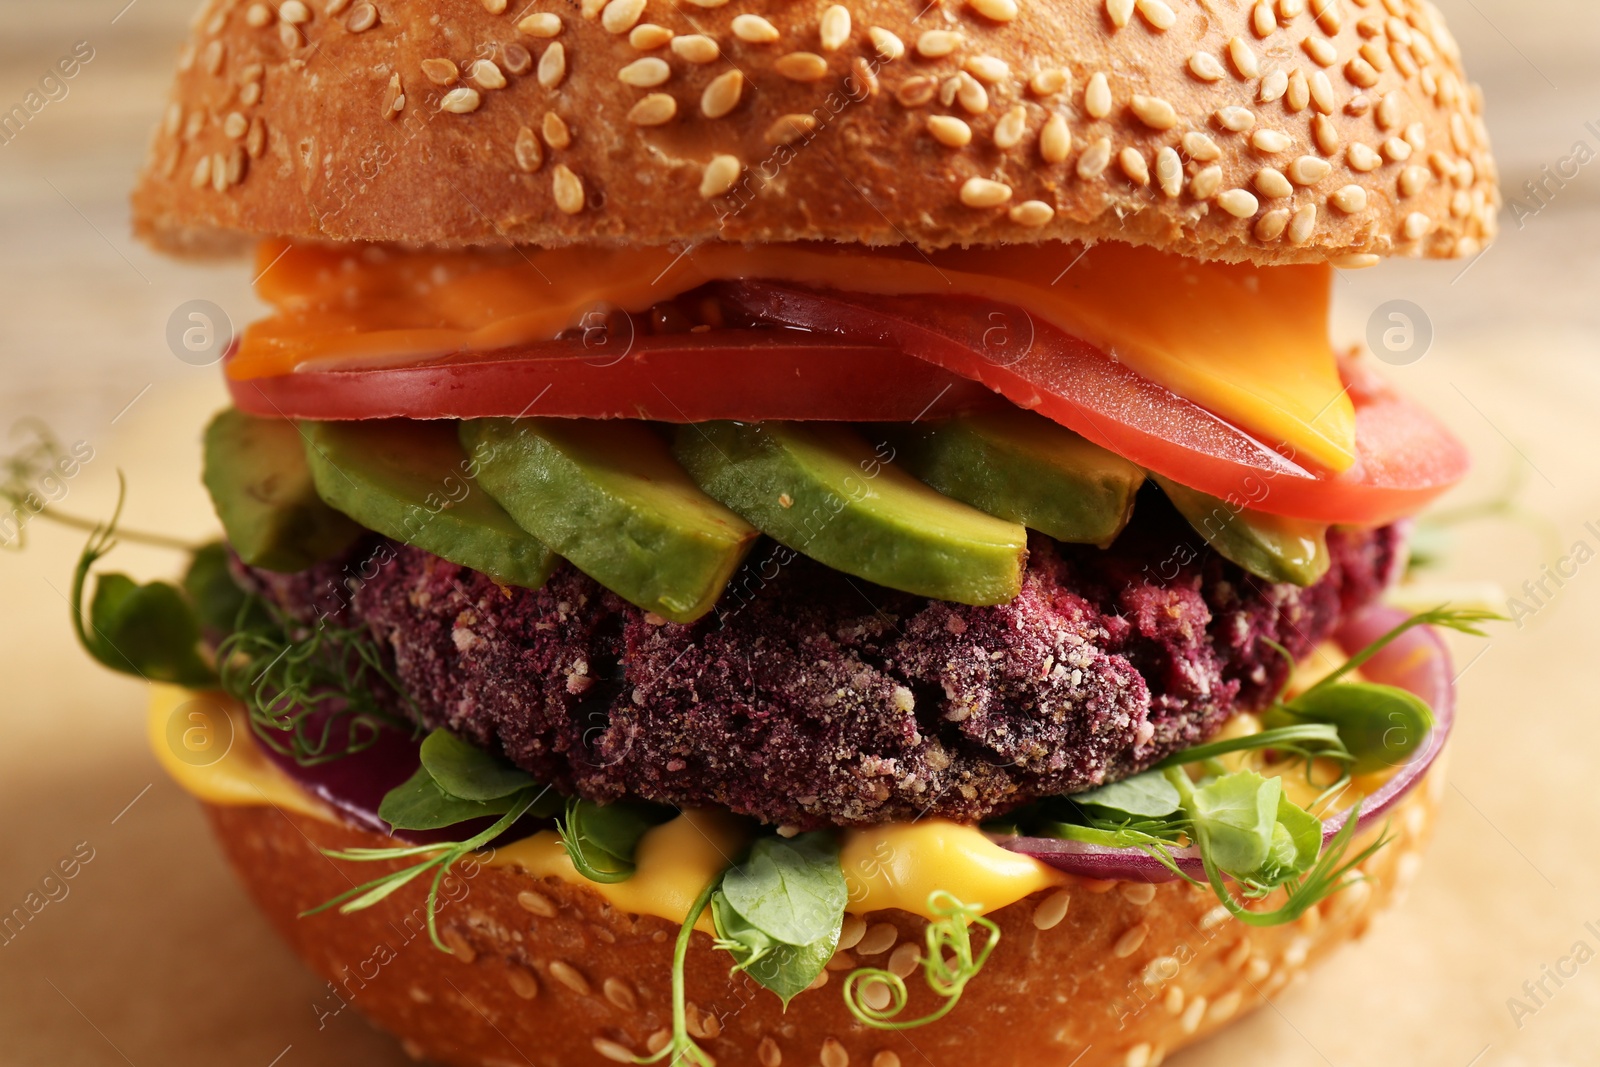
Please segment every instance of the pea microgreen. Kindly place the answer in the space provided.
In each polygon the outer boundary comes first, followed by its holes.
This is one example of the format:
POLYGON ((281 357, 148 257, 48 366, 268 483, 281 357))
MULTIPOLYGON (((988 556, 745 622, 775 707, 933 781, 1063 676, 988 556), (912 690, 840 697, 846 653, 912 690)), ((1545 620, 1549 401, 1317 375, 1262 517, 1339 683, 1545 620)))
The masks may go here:
POLYGON ((674 808, 633 800, 622 800, 604 805, 574 797, 567 800, 564 815, 557 827, 561 840, 577 870, 587 879, 601 883, 615 883, 625 881, 635 873, 634 857, 639 841, 647 831, 675 816, 677 812, 674 808))
POLYGON ((908 1020, 896 1019, 908 1003, 909 994, 905 981, 894 972, 880 968, 858 968, 847 977, 843 991, 847 1007, 858 1020, 874 1029, 907 1030, 935 1022, 947 1015, 958 1003, 968 982, 979 973, 1001 938, 999 926, 983 916, 981 904, 965 904, 946 891, 934 891, 926 904, 933 917, 925 930, 925 952, 920 961, 928 988, 945 1001, 926 1016, 908 1020), (876 1008, 865 1000, 864 987, 881 982, 889 992, 889 1004, 876 1008), (974 950, 970 928, 976 924, 988 934, 980 949, 974 950))

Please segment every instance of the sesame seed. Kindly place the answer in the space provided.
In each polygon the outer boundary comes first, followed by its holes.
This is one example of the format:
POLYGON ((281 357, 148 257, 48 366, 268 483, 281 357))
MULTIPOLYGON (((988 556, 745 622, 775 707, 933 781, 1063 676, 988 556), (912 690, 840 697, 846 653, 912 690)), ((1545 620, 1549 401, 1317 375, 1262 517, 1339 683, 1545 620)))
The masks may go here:
POLYGON ((1156 887, 1153 883, 1135 882, 1126 882, 1119 887, 1122 896, 1130 902, 1142 907, 1148 905, 1153 901, 1156 894, 1156 887))
POLYGON ((1185 153, 1192 159, 1201 162, 1209 162, 1220 158, 1222 152, 1214 140, 1207 134, 1199 131, 1191 131, 1184 133, 1182 141, 1185 153))
POLYGON ((782 1061, 782 1053, 775 1041, 769 1036, 763 1037, 757 1048, 757 1058, 761 1067, 781 1067, 782 1061))
POLYGON ((503 14, 508 6, 508 0, 481 0, 482 5, 487 12, 491 14, 503 14))
POLYGON ((989 100, 987 91, 982 84, 963 70, 955 78, 957 89, 955 98, 961 105, 963 109, 972 114, 982 114, 988 110, 989 100))
POLYGON ((1330 36, 1337 35, 1342 27, 1343 20, 1338 7, 1337 0, 1312 0, 1311 9, 1320 29, 1330 36))
POLYGON ((1231 189, 1218 194, 1217 199, 1218 204, 1231 215, 1240 218, 1247 218, 1255 214, 1259 207, 1259 201, 1253 194, 1243 189, 1231 189))
POLYGON ((1196 52, 1190 56, 1188 63, 1188 69, 1195 78, 1205 82, 1214 82, 1222 79, 1226 73, 1221 63, 1215 56, 1208 52, 1196 52))
POLYGON ((953 53, 962 43, 962 38, 959 33, 947 30, 929 30, 924 32, 917 38, 916 47, 918 54, 926 58, 939 58, 953 53))
POLYGON ((535 132, 531 127, 524 126, 519 129, 514 145, 514 156, 519 169, 529 173, 537 171, 543 162, 543 152, 535 132))
POLYGON ((1250 79, 1259 76, 1260 66, 1258 57, 1249 44, 1242 38, 1236 36, 1229 41, 1228 48, 1229 59, 1240 78, 1250 79))
POLYGON ((201 60, 203 67, 209 75, 217 75, 223 64, 225 56, 225 48, 221 40, 214 40, 206 47, 201 60))
POLYGON ((1097 72, 1090 77, 1086 86, 1084 101, 1085 111, 1092 117, 1098 119, 1105 118, 1110 112, 1112 105, 1112 97, 1107 78, 1103 72, 1097 72))
POLYGON ((621 68, 618 72, 618 79, 625 84, 638 88, 652 88, 665 83, 671 77, 671 67, 663 60, 656 57, 644 57, 631 62, 621 68))
POLYGON ((1360 142, 1352 142, 1346 150, 1346 161, 1351 170, 1362 173, 1369 172, 1376 169, 1382 165, 1383 161, 1379 154, 1369 146, 1360 142))
POLYGON ((1430 177, 1428 172, 1425 168, 1418 166, 1412 166, 1402 169, 1397 184, 1398 190, 1403 198, 1408 198, 1414 196, 1427 186, 1430 177))
MULTIPOLYGON (((575 993, 584 996, 590 995, 592 990, 588 979, 578 970, 564 961, 557 960, 550 963, 548 969, 550 976, 575 993)), ((581 210, 583 197, 581 183, 575 174, 563 165, 558 165, 555 172, 558 187, 557 198, 559 205, 562 199, 559 189, 563 174, 570 180, 577 193, 577 208, 581 210)), ((562 210, 570 214, 575 213, 562 206, 562 210)))
POLYGON ((1293 139, 1288 135, 1280 131, 1262 128, 1255 131, 1251 137, 1251 144, 1256 150, 1265 154, 1277 154, 1288 150, 1293 145, 1293 139))
POLYGON ((1163 1005, 1170 1015, 1180 1016, 1185 1006, 1185 992, 1182 986, 1174 984, 1169 986, 1163 998, 1163 1005))
POLYGON ((459 80, 459 71, 455 63, 448 59, 440 58, 431 58, 422 61, 420 65, 422 72, 433 84, 441 86, 450 86, 459 80))
POLYGON ((1130 108, 1145 125, 1153 129, 1162 130, 1170 129, 1177 124, 1178 119, 1176 111, 1172 104, 1162 98, 1134 94, 1130 101, 1130 108))
POLYGON ((1053 113, 1047 120, 1040 132, 1040 155, 1047 163, 1056 164, 1064 162, 1070 152, 1072 141, 1072 135, 1064 117, 1059 113, 1053 113))
POLYGON ((719 56, 720 50, 715 40, 708 36, 699 33, 674 37, 671 42, 672 52, 690 63, 703 64, 711 62, 719 56))
POLYGON ((1317 207, 1313 204, 1305 204, 1294 212, 1288 230, 1289 242, 1297 246, 1306 244, 1314 233, 1317 216, 1317 207))
POLYGON ((739 69, 732 69, 714 78, 706 87, 702 94, 701 103, 702 113, 709 118, 720 118, 732 111, 740 101, 745 77, 739 69))
POLYGON ((1314 185, 1324 179, 1331 172, 1331 166, 1327 161, 1311 155, 1298 156, 1285 170, 1289 179, 1296 184, 1306 186, 1314 185))
POLYGON ((1271 972, 1271 965, 1265 958, 1258 956, 1252 958, 1247 964, 1244 974, 1246 980, 1254 984, 1259 984, 1265 980, 1271 972))
POLYGON ((1026 130, 1027 110, 1020 104, 1012 107, 997 121, 992 135, 996 147, 1003 150, 1012 148, 1019 144, 1026 130))
MULTIPOLYGON (((265 148, 266 128, 261 119, 257 118, 251 121, 250 129, 246 137, 245 145, 246 151, 251 158, 260 158, 265 148)), ((397 110, 404 105, 404 97, 400 96, 397 110)))
POLYGON ((391 77, 385 93, 383 113, 386 118, 392 118, 400 113, 405 107, 405 95, 399 73, 394 73, 391 77))
POLYGON ((261 3, 254 3, 247 9, 245 17, 246 24, 254 28, 262 28, 270 24, 274 17, 274 13, 268 5, 261 3))
POLYGON ((1325 155, 1332 155, 1337 151, 1340 141, 1339 133, 1336 126, 1327 116, 1319 114, 1314 117, 1312 125, 1314 138, 1320 151, 1325 155))
POLYGON ((244 85, 239 94, 239 101, 243 106, 252 107, 260 101, 263 90, 260 82, 249 82, 244 85))
POLYGON ((927 118, 927 128, 934 139, 949 147, 959 148, 968 145, 972 139, 971 127, 962 119, 946 115, 932 115, 927 118))
POLYGON ((628 121, 636 125, 645 126, 656 126, 665 124, 675 116, 677 109, 677 100, 668 93, 650 93, 634 104, 627 114, 628 121))
POLYGON ((699 190, 701 198, 710 199, 723 195, 733 188, 743 170, 742 164, 738 158, 727 154, 718 154, 713 156, 704 170, 699 190))
MULTIPOLYGON (((1009 215, 1012 222, 1031 228, 1038 228, 1046 225, 1053 219, 1054 209, 1048 204, 1039 200, 1029 200, 1010 208, 1009 215)), ((1036 910, 1034 922, 1038 922, 1038 914, 1036 910)))
POLYGON ((599 1036, 592 1038, 592 1047, 603 1057, 614 1062, 629 1064, 636 1063, 637 1059, 631 1050, 615 1041, 599 1036))
POLYGON ((1138 150, 1130 146, 1122 149, 1118 158, 1119 164, 1125 175, 1130 181, 1139 186, 1145 186, 1149 184, 1150 178, 1148 163, 1138 150))
POLYGON ((505 87, 507 81, 501 70, 492 60, 484 59, 479 59, 472 64, 468 76, 483 89, 493 90, 505 87))
POLYGON ((533 60, 531 53, 520 44, 512 43, 500 46, 498 50, 500 58, 500 64, 504 70, 512 74, 519 75, 525 74, 532 68, 533 60))
POLYGON ((740 14, 733 19, 730 26, 736 38, 745 42, 759 44, 770 43, 777 40, 780 34, 776 27, 768 20, 760 16, 752 14, 740 14))
POLYGON ((1165 31, 1171 28, 1176 22, 1176 15, 1172 8, 1162 0, 1137 0, 1136 7, 1139 13, 1152 28, 1158 31, 1165 31))
POLYGON ((902 1062, 898 1054, 889 1050, 884 1050, 877 1053, 871 1061, 871 1067, 901 1067, 902 1062))
POLYGON ((1010 200, 1013 192, 1010 186, 1000 182, 988 179, 973 177, 963 183, 959 195, 961 202, 968 207, 984 209, 1002 206, 1010 200))
POLYGON ((355 5, 345 23, 347 31, 354 33, 362 33, 376 25, 379 20, 379 13, 376 7, 370 3, 363 2, 355 5))
POLYGON ((1296 69, 1290 76, 1287 84, 1285 96, 1285 107, 1292 113, 1297 113, 1305 109, 1310 104, 1310 89, 1308 80, 1302 70, 1296 69))
POLYGON ((1329 67, 1337 60, 1337 51, 1332 43, 1322 38, 1307 36, 1301 43, 1303 49, 1310 58, 1321 67, 1329 67))
POLYGON ((1270 5, 1264 0, 1258 0, 1252 11, 1251 19, 1253 31, 1257 37, 1264 38, 1268 37, 1277 27, 1276 19, 1270 5))
POLYGON ((620 35, 632 29, 642 17, 646 7, 646 0, 610 0, 603 9, 600 17, 601 25, 607 32, 620 35))
POLYGON ((514 994, 522 999, 527 1000, 535 999, 539 991, 539 987, 536 977, 524 967, 512 963, 508 968, 507 981, 514 994))
POLYGON ((1184 1033, 1192 1034, 1196 1031, 1207 1009, 1208 1001, 1205 996, 1198 996, 1191 1001, 1181 1017, 1180 1026, 1184 1033))
POLYGON ((1125 27, 1133 15, 1136 0, 1106 0, 1106 13, 1113 26, 1119 29, 1125 27))
POLYGON ((1268 211, 1256 220, 1256 240, 1263 243, 1272 242, 1283 236, 1283 232, 1290 223, 1290 215, 1287 208, 1278 208, 1274 211, 1268 211))
POLYGON ((191 175, 191 185, 195 188, 201 188, 210 182, 211 158, 208 154, 199 159, 191 175))
POLYGON ((1346 213, 1351 214, 1364 210, 1367 205, 1367 194, 1364 187, 1357 184, 1349 184, 1335 191, 1328 199, 1333 206, 1346 213))
POLYGON ((897 947, 891 955, 886 969, 902 978, 909 976, 921 964, 921 953, 919 945, 911 941, 907 941, 897 947))
POLYGON ((1016 0, 968 0, 969 6, 980 15, 993 21, 1003 23, 1013 21, 1019 13, 1019 7, 1016 0))
POLYGON ((464 963, 470 964, 477 958, 477 952, 457 929, 451 927, 445 929, 441 935, 441 939, 449 949, 451 953, 464 963))
POLYGON ((1311 101, 1319 112, 1330 115, 1337 107, 1337 99, 1331 83, 1325 72, 1319 70, 1313 72, 1309 81, 1309 93, 1311 101))
POLYGON ((725 5, 730 0, 691 0, 696 6, 707 9, 714 9, 725 5))
POLYGON ((931 78, 924 76, 914 76, 903 81, 895 90, 896 100, 907 108, 921 106, 931 101, 937 89, 937 83, 931 78))
POLYGON ((466 114, 477 110, 481 103, 481 97, 477 90, 469 87, 458 87, 445 94, 440 103, 440 110, 456 114, 466 114))
POLYGON ((553 38, 562 32, 563 24, 559 15, 549 12, 539 12, 527 16, 518 22, 517 27, 522 33, 539 38, 553 38))
POLYGON ((548 90, 558 87, 565 77, 567 66, 564 45, 558 40, 549 45, 541 56, 537 68, 536 76, 540 85, 548 90))
POLYGON ((842 1043, 835 1038, 829 1037, 823 1041, 819 1059, 822 1067, 848 1067, 849 1057, 842 1043))
POLYGON ((1112 147, 1109 137, 1101 137, 1089 145, 1080 156, 1076 168, 1076 173, 1080 179, 1088 180, 1099 177, 1110 164, 1112 147))
POLYGON ((565 149, 571 144, 571 131, 565 120, 554 111, 546 111, 542 119, 541 129, 544 140, 553 149, 565 149))
POLYGON ((1229 106, 1218 110, 1214 116, 1219 125, 1233 132, 1247 132, 1254 127, 1256 120, 1254 113, 1247 108, 1236 106, 1229 106))
POLYGON ((1375 254, 1367 253, 1349 253, 1331 258, 1329 262, 1336 268, 1347 270, 1357 270, 1369 268, 1378 265, 1381 261, 1381 257, 1375 254))
POLYGON ((281 20, 292 25, 301 25, 311 20, 311 13, 307 5, 300 0, 286 0, 279 6, 278 15, 281 20))
POLYGON ((1283 97, 1288 88, 1289 80, 1288 74, 1280 69, 1268 72, 1263 78, 1258 93, 1258 102, 1267 103, 1275 101, 1283 97))
POLYGON ((1384 95, 1380 102, 1375 115, 1375 120, 1381 130, 1390 130, 1396 128, 1400 122, 1400 110, 1401 102, 1398 92, 1391 92, 1384 95))
POLYGON ((223 124, 223 133, 229 138, 235 140, 241 139, 248 130, 248 122, 244 115, 238 112, 232 112, 225 117, 223 124))
POLYGON ((636 26, 629 34, 629 44, 638 51, 650 51, 666 46, 674 37, 670 29, 656 24, 647 23, 636 26))
POLYGON ((1217 194, 1220 188, 1223 174, 1220 166, 1212 165, 1199 170, 1191 179, 1190 186, 1191 195, 1197 200, 1205 201, 1210 199, 1217 194))
POLYGON ((903 56, 905 51, 904 43, 896 34, 882 27, 874 26, 869 29, 869 39, 880 57, 886 61, 892 61, 903 56))
POLYGON ((1156 171, 1158 185, 1168 197, 1175 198, 1181 193, 1183 184, 1183 167, 1181 158, 1174 148, 1167 146, 1158 151, 1156 171))
POLYGON ((819 34, 820 44, 823 51, 836 51, 848 41, 852 30, 852 21, 849 9, 839 4, 833 4, 823 11, 819 21, 819 34))
POLYGON ((765 139, 768 144, 774 146, 791 143, 810 134, 817 127, 817 121, 813 115, 796 113, 782 116, 770 125, 765 134, 765 139))
POLYGON ((1149 926, 1144 923, 1139 923, 1125 931, 1115 942, 1112 947, 1113 955, 1118 958, 1125 958, 1136 952, 1143 943, 1149 932, 1149 926))
POLYGON ((963 69, 979 80, 988 84, 994 84, 1011 80, 1010 66, 1004 61, 996 57, 985 55, 968 57, 963 65, 963 69))
POLYGON ((1293 185, 1283 173, 1274 168, 1266 167, 1258 170, 1253 177, 1253 185, 1267 198, 1287 198, 1293 195, 1293 185))
POLYGON ((900 936, 898 930, 892 923, 880 922, 866 927, 859 942, 855 947, 857 954, 861 956, 873 956, 887 951, 894 946, 900 936))
POLYGON ((1347 80, 1354 84, 1363 88, 1370 88, 1377 84, 1379 75, 1376 69, 1365 59, 1358 57, 1350 60, 1344 67, 1344 73, 1347 80))
POLYGON ((1035 72, 1029 80, 1029 89, 1036 96, 1044 97, 1058 93, 1065 89, 1069 82, 1069 73, 1063 68, 1045 68, 1035 72))
POLYGON ((775 64, 775 70, 784 77, 797 82, 807 82, 819 80, 827 74, 827 61, 819 54, 808 52, 793 52, 780 57, 775 64))
POLYGON ((1150 1067, 1152 1059, 1152 1047, 1150 1043, 1146 1042, 1133 1046, 1126 1051, 1122 1063, 1122 1067, 1150 1067))

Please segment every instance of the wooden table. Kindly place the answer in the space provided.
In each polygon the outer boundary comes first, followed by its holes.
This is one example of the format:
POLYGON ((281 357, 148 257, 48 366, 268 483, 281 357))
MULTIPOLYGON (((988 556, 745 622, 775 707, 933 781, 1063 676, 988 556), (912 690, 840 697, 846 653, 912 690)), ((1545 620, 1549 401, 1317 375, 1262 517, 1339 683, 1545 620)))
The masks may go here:
MULTIPOLYGON (((66 890, 0 952, 0 1062, 11 1064, 337 1065, 406 1063, 395 1044, 346 1013, 319 1032, 313 1007, 324 990, 276 942, 219 862, 192 802, 162 777, 145 747, 142 687, 90 665, 71 640, 65 596, 81 536, 38 525, 26 553, 0 555, 0 813, 0 912, 20 903, 64 857, 90 855, 66 890)), ((1600 1022, 1600 961, 1587 964, 1534 1005, 1523 990, 1583 944, 1600 952, 1600 856, 1590 838, 1600 824, 1600 717, 1595 692, 1600 561, 1584 566, 1520 626, 1501 626, 1491 642, 1461 642, 1462 708, 1439 839, 1407 903, 1320 971, 1238 1026, 1176 1060, 1188 1067, 1401 1064, 1435 1067, 1593 1063, 1600 1022), (1515 996, 1536 1009, 1515 1021, 1507 1001, 1515 996)), ((215 527, 197 478, 199 426, 224 400, 215 368, 192 368, 170 355, 164 338, 168 314, 186 299, 212 299, 241 324, 256 314, 244 265, 185 265, 158 259, 129 238, 124 195, 157 112, 188 4, 177 0, 76 0, 0 8, 0 105, 19 99, 57 57, 88 40, 95 58, 0 156, 0 427, 21 416, 44 416, 66 440, 88 440, 95 454, 60 506, 90 517, 108 513, 119 468, 130 478, 127 524, 200 537, 215 527)), ((1579 542, 1600 551, 1600 470, 1595 429, 1600 402, 1599 165, 1590 165, 1474 264, 1392 264, 1339 281, 1336 336, 1358 339, 1378 303, 1404 297, 1426 309, 1437 335, 1428 357, 1393 376, 1447 419, 1475 449, 1481 467, 1452 503, 1491 498, 1513 469, 1526 475, 1522 500, 1551 530, 1491 520, 1459 528, 1447 579, 1491 579, 1516 592, 1579 542)), ((1490 120, 1509 192, 1599 134, 1583 124, 1600 116, 1592 56, 1600 42, 1600 5, 1573 0, 1531 6, 1512 0, 1441 0, 1490 99, 1490 120)), ((143 576, 172 573, 173 556, 128 546, 110 562, 143 576)))

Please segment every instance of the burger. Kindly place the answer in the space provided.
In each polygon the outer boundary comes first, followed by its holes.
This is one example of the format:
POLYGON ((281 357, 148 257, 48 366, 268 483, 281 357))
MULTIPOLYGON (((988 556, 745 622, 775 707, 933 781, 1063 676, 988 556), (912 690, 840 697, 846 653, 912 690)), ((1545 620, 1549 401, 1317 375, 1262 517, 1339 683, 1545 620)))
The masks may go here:
POLYGON ((1441 628, 1475 632, 1485 615, 1448 606, 1408 616, 1383 601, 1406 567, 1411 518, 1465 474, 1465 451, 1441 424, 1327 335, 1335 276, 1397 256, 1470 257, 1492 236, 1499 198, 1477 92, 1435 7, 1415 0, 940 0, 928 5, 826 0, 214 2, 199 11, 133 203, 138 233, 179 255, 252 249, 254 286, 271 311, 245 329, 222 366, 232 402, 204 431, 204 478, 227 539, 196 552, 180 585, 92 574, 117 535, 100 529, 79 567, 76 623, 94 657, 157 682, 149 727, 159 759, 200 801, 243 887, 328 989, 319 1016, 354 1007, 420 1058, 445 1064, 1151 1064, 1275 996, 1406 889, 1430 830, 1454 705, 1441 628))

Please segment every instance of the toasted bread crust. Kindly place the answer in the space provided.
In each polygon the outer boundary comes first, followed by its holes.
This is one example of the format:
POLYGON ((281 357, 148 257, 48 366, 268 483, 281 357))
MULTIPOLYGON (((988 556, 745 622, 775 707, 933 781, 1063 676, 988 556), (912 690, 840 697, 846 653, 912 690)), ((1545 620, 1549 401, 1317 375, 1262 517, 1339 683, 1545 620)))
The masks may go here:
MULTIPOLYGON (((1070 880, 1066 887, 1036 894, 992 914, 1002 931, 1002 942, 949 1017, 903 1035, 866 1028, 850 1015, 840 993, 848 969, 891 965, 892 949, 862 955, 850 936, 825 985, 800 994, 784 1013, 776 997, 745 979, 729 979, 730 958, 699 932, 693 936, 686 969, 691 1031, 720 1065, 850 1064, 886 1067, 923 1061, 1014 1067, 1148 1065, 1264 1002, 1342 942, 1358 937, 1415 874, 1436 810, 1442 766, 1394 812, 1391 842, 1364 865, 1365 881, 1334 896, 1294 924, 1255 930, 1220 912, 1211 893, 1174 882, 1153 885, 1070 880)), ((333 864, 313 849, 385 845, 387 838, 270 808, 206 806, 210 822, 244 886, 295 951, 330 984, 323 1011, 340 1012, 347 1003, 401 1038, 412 1055, 456 1067, 600 1065, 658 1048, 671 1017, 670 964, 677 927, 659 918, 622 914, 585 886, 532 877, 517 869, 466 864, 447 888, 439 929, 456 956, 442 954, 427 940, 422 879, 365 911, 296 916, 375 874, 376 864, 333 864)), ((921 945, 925 921, 904 912, 865 915, 866 925, 893 924, 897 944, 921 945)), ((911 995, 906 1017, 918 1017, 938 1006, 917 972, 906 979, 911 995)))
POLYGON ((1119 239, 1211 259, 1368 265, 1379 255, 1469 256, 1493 235, 1499 198, 1477 90, 1466 82, 1456 46, 1432 5, 1404 0, 945 0, 914 20, 919 5, 827 0, 565 0, 530 12, 502 0, 261 2, 210 0, 198 16, 134 200, 138 232, 172 250, 205 250, 259 235, 451 245, 524 243, 830 240, 929 246, 1012 241, 1119 239))

